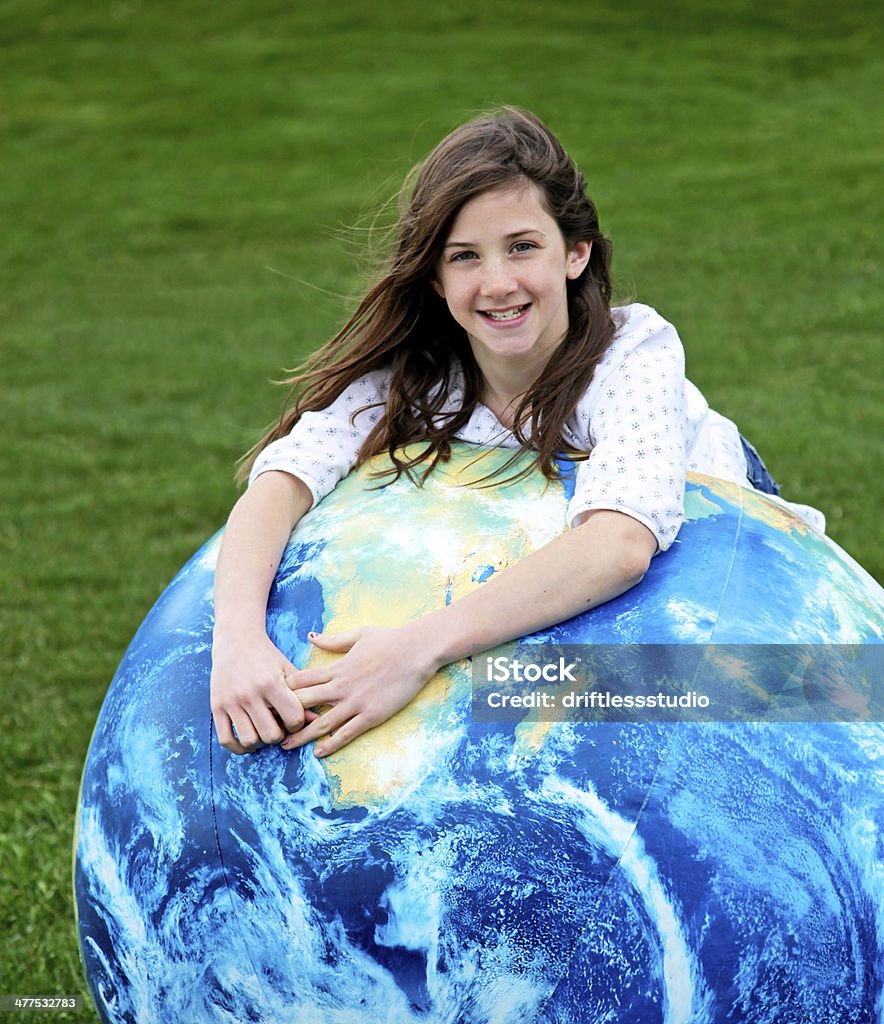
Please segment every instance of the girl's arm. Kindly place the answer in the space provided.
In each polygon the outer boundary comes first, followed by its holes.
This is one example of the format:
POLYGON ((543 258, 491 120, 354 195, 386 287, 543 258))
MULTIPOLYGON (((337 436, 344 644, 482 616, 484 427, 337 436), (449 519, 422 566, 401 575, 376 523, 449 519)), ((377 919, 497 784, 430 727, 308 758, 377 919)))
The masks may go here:
POLYGON ((290 433, 265 447, 252 466, 250 486, 233 509, 226 528, 216 571, 212 681, 212 710, 220 743, 234 753, 244 753, 278 741, 316 716, 305 711, 293 692, 296 669, 271 642, 266 633, 267 597, 290 533, 301 517, 351 470, 364 439, 378 420, 389 387, 389 373, 379 369, 355 380, 325 409, 303 413, 290 433))
POLYGON ((300 479, 286 472, 272 471, 260 475, 234 506, 225 532, 215 574, 215 621, 212 653, 211 708, 220 743, 230 751, 241 754, 282 740, 285 735, 300 728, 305 720, 304 709, 293 690, 296 668, 271 642, 266 631, 266 612, 269 591, 292 528, 312 505, 312 493, 300 479))
POLYGON ((283 742, 288 750, 319 739, 315 752, 319 757, 332 753, 362 733, 389 718, 408 703, 440 667, 480 651, 559 622, 612 599, 640 582, 658 545, 654 534, 637 520, 620 512, 598 509, 583 514, 581 523, 457 601, 398 628, 369 627, 311 638, 323 650, 347 653, 333 664, 303 670, 292 685, 304 708, 326 704, 332 706, 283 742))

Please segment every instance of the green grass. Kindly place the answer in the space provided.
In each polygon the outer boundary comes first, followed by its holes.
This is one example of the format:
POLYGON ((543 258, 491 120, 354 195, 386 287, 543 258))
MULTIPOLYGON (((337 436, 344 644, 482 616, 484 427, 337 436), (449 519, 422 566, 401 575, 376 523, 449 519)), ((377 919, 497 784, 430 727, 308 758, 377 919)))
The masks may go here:
POLYGON ((0 0, 0 223, 0 343, 2 524, 0 528, 0 730, 4 783, 0 811, 0 994, 83 993, 70 899, 70 846, 80 767, 107 683, 142 616, 181 563, 224 519, 233 499, 232 462, 277 410, 281 395, 266 382, 331 334, 366 274, 361 231, 342 242, 345 227, 365 223, 412 163, 469 112, 500 101, 527 105, 549 121, 584 168, 614 244, 620 289, 660 308, 681 330, 692 380, 755 441, 788 496, 826 510, 831 536, 879 578, 884 576, 880 458, 884 425, 880 351, 881 297, 877 244, 882 231, 879 170, 882 153, 882 29, 872 2, 566 2, 294 3, 0 0))

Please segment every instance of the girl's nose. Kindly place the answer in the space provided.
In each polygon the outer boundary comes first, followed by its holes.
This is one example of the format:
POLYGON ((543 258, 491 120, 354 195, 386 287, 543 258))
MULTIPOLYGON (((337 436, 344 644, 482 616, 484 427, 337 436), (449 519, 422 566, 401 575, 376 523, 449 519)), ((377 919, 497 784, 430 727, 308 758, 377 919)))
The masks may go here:
POLYGON ((489 297, 495 297, 509 295, 517 289, 517 285, 510 270, 504 261, 493 260, 486 263, 483 268, 482 289, 483 294, 489 297))

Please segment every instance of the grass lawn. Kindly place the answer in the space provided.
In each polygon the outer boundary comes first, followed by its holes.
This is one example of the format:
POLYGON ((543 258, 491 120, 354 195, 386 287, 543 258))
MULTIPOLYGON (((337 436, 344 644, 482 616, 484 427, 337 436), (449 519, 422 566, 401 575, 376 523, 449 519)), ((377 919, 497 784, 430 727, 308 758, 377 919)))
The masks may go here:
POLYGON ((70 902, 70 848, 79 774, 104 691, 138 623, 184 559, 223 522, 235 496, 232 462, 277 412, 281 394, 267 382, 332 333, 366 276, 365 225, 411 164, 469 112, 501 101, 528 106, 547 120, 582 165, 614 246, 620 291, 656 306, 680 328, 691 378, 759 447, 786 496, 824 509, 831 536, 880 579, 884 576, 881 365, 880 170, 884 139, 881 20, 873 2, 616 0, 336 3, 224 2, 0 0, 0 343, 2 524, 0 528, 0 728, 4 782, 0 803, 0 994, 84 994, 70 902))

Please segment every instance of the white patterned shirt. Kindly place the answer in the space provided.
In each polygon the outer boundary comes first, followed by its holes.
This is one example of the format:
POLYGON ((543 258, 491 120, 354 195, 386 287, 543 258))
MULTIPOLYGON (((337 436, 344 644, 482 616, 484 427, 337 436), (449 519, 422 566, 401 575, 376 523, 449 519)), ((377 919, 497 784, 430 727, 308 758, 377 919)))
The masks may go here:
MULTIPOLYGON (((746 460, 736 425, 710 409, 699 390, 684 377, 684 350, 674 327, 647 305, 635 304, 612 310, 619 329, 562 432, 566 442, 579 450, 592 451, 588 459, 577 464, 575 489, 567 510, 571 525, 585 510, 606 509, 627 513, 650 529, 663 551, 673 542, 684 517, 685 471, 693 470, 748 486, 746 460)), ((250 473, 250 483, 263 472, 280 469, 300 477, 318 503, 350 470, 367 435, 380 418, 389 391, 390 371, 381 369, 355 380, 324 410, 304 413, 289 435, 268 445, 259 455, 250 473), (374 403, 381 403, 354 416, 355 411, 374 403)), ((455 434, 459 440, 485 446, 520 447, 517 439, 486 406, 478 403, 466 425, 455 434)), ((453 375, 448 401, 442 413, 460 410, 463 400, 462 376, 453 375)))

